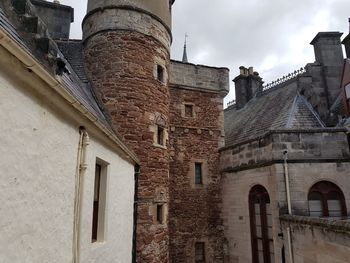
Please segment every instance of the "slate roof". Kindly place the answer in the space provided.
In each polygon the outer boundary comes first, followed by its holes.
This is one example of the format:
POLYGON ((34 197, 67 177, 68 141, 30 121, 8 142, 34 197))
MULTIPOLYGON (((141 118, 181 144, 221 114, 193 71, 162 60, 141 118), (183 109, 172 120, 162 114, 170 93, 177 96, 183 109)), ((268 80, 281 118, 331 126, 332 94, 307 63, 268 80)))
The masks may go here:
POLYGON ((72 67, 73 69, 80 79, 82 81, 86 83, 88 80, 85 70, 84 65, 83 52, 82 41, 80 40, 56 40, 56 42, 60 50, 68 61, 72 67))
POLYGON ((249 101, 243 108, 236 110, 235 105, 230 106, 224 111, 225 133, 225 147, 232 146, 243 142, 252 139, 262 136, 272 130, 291 129, 301 129, 320 128, 325 127, 318 115, 304 97, 297 92, 297 81, 287 83, 287 85, 280 85, 269 90, 264 91, 249 101))
MULTIPOLYGON (((57 56, 66 62, 66 67, 69 72, 64 72, 60 77, 61 82, 63 87, 92 114, 107 128, 111 131, 115 133, 108 120, 108 117, 105 113, 101 105, 100 106, 91 86, 88 82, 84 72, 74 65, 69 65, 69 64, 63 54, 59 50, 56 46, 57 56)), ((35 34, 19 31, 0 7, 0 28, 4 31, 23 48, 40 62, 49 72, 53 72, 53 69, 48 66, 49 65, 46 54, 40 54, 36 48, 35 50, 35 34)), ((16 15, 12 15, 12 19, 16 19, 16 15)))

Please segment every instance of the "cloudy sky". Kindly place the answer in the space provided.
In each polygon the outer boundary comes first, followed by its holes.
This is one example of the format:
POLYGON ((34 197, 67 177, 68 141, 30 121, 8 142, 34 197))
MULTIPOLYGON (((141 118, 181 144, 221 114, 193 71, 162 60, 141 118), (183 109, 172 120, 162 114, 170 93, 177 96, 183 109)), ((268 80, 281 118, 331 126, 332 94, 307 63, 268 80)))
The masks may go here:
MULTIPOLYGON (((318 31, 339 31, 347 34, 349 30, 348 17, 350 17, 350 0, 246 0, 242 1, 232 0, 176 0, 173 9, 173 33, 174 41, 172 47, 172 59, 181 60, 185 32, 189 35, 188 42, 188 54, 189 62, 221 67, 228 67, 230 71, 230 78, 233 79, 239 72, 238 67, 242 65, 247 67, 252 65, 258 71, 265 82, 270 82, 303 66, 307 63, 314 61, 313 49, 309 44, 318 31)), ((72 27, 71 38, 81 38, 81 21, 86 11, 87 0, 61 0, 61 4, 72 5, 75 9, 75 22, 72 27)), ((231 83, 231 91, 224 101, 228 102, 234 98, 234 87, 231 83)))

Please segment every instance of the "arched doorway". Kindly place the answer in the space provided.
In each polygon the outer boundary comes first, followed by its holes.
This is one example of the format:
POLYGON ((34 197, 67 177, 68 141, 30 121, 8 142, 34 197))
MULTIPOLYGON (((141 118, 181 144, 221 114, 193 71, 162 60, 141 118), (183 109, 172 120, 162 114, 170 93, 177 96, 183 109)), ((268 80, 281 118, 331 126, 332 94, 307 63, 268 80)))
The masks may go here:
POLYGON ((272 236, 272 214, 269 195, 267 191, 264 187, 260 185, 256 185, 250 190, 249 197, 250 222, 251 228, 251 235, 252 251, 253 263, 273 263, 274 261, 273 234, 272 236))

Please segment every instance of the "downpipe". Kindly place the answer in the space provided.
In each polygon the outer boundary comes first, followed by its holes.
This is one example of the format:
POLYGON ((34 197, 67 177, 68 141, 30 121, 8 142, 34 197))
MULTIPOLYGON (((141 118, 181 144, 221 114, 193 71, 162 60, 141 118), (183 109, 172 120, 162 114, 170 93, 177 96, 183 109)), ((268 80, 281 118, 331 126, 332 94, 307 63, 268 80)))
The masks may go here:
MULTIPOLYGON (((287 200, 288 212, 289 215, 292 215, 291 201, 290 192, 289 178, 288 161, 288 152, 287 150, 283 152, 284 158, 284 169, 285 183, 287 200)), ((290 263, 294 263, 293 252, 292 247, 291 230, 291 229, 288 225, 287 230, 287 238, 289 254, 289 261, 290 263)))
POLYGON ((86 157, 86 151, 89 144, 89 137, 84 127, 80 127, 79 132, 80 134, 78 148, 76 169, 75 182, 74 210, 73 233, 73 242, 72 253, 73 257, 72 262, 75 263, 80 263, 80 233, 81 211, 82 189, 82 182, 87 168, 86 157))

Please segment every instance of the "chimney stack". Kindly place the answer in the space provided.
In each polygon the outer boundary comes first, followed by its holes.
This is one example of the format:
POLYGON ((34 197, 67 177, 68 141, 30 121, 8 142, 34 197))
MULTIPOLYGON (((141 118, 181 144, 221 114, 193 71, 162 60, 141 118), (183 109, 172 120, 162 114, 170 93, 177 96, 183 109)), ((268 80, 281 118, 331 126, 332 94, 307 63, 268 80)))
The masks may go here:
POLYGON ((239 75, 233 80, 235 84, 236 100, 236 109, 238 109, 242 108, 253 98, 254 98, 257 93, 262 91, 263 87, 262 85, 263 83, 262 79, 256 71, 255 73, 253 67, 246 68, 242 66, 238 69, 240 69, 240 75, 239 75))

